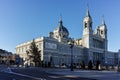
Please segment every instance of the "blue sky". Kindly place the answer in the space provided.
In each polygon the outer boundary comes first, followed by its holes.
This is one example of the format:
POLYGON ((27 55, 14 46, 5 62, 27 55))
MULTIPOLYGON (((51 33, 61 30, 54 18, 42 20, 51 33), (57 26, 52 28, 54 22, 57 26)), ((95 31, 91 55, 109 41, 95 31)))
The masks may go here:
POLYGON ((76 39, 82 37, 83 23, 83 19, 85 16, 86 12, 87 4, 89 4, 89 8, 90 12, 93 22, 93 29, 94 31, 95 27, 101 24, 102 16, 104 15, 105 20, 108 30, 108 50, 113 51, 118 51, 119 48, 120 50, 120 42, 119 44, 120 38, 120 34, 119 36, 120 30, 120 7, 119 2, 120 4, 120 0, 0 0, 0 48, 3 49, 7 50, 11 52, 15 52, 15 46, 19 44, 33 39, 41 36, 48 36, 48 34, 49 32, 54 30, 57 27, 60 16, 60 14, 62 14, 63 24, 69 31, 71 37, 76 39))

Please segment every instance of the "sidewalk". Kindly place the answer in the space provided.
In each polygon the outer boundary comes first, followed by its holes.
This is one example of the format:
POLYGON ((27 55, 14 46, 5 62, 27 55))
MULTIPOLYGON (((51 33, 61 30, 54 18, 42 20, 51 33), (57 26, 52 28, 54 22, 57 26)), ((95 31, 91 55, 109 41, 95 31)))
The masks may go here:
POLYGON ((45 69, 46 72, 52 74, 57 74, 63 76, 76 77, 88 78, 100 80, 120 80, 120 73, 119 72, 111 71, 107 71, 103 70, 105 71, 90 70, 84 70, 74 69, 74 71, 70 71, 70 69, 53 69, 47 68, 49 69, 45 69))

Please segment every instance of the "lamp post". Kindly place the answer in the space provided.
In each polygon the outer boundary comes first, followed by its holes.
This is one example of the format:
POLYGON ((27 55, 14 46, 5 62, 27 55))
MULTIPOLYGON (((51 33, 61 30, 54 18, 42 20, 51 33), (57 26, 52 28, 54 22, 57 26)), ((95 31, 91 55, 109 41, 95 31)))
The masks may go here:
POLYGON ((118 72, 120 71, 119 68, 119 63, 120 53, 120 49, 118 52, 118 70, 117 68, 118 72))
POLYGON ((28 50, 26 51, 27 55, 27 68, 28 66, 28 57, 29 51, 28 50))
POLYGON ((71 41, 67 43, 70 45, 71 53, 71 65, 70 70, 73 71, 73 53, 74 41, 72 39, 71 41))

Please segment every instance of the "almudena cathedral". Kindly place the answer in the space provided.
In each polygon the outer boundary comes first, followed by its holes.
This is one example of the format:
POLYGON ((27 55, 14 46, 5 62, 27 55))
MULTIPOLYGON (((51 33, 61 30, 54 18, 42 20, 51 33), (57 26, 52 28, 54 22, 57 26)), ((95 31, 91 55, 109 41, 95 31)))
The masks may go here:
MULTIPOLYGON (((84 61, 87 65, 90 60, 94 63, 92 64, 96 64, 96 61, 100 61, 101 64, 106 65, 117 65, 119 62, 119 58, 120 50, 119 50, 116 52, 112 52, 108 51, 107 47, 108 47, 107 31, 107 27, 105 22, 103 18, 100 25, 96 27, 95 31, 93 31, 92 26, 92 16, 91 18, 88 8, 85 16, 83 20, 83 31, 82 38, 76 39, 74 39, 69 36, 69 32, 67 28, 63 26, 63 22, 62 19, 60 19, 57 27, 52 31, 54 32, 49 32, 49 36, 47 37, 40 37, 36 39, 35 40, 36 45, 40 51, 41 53, 41 60, 45 63, 51 62, 52 66, 59 66, 63 64, 69 65, 71 64, 71 60, 73 60, 74 65, 75 64, 79 64, 82 61, 84 61), (71 41, 71 45, 70 43, 71 41), (72 48, 71 46, 72 44, 72 48), (71 57, 72 55, 72 58, 71 57)), ((23 60, 24 65, 26 64, 27 56, 28 56, 26 52, 29 48, 32 41, 32 40, 18 45, 16 47, 16 54, 18 54, 23 60)), ((32 64, 34 64, 30 61, 29 60, 29 65, 32 64)))

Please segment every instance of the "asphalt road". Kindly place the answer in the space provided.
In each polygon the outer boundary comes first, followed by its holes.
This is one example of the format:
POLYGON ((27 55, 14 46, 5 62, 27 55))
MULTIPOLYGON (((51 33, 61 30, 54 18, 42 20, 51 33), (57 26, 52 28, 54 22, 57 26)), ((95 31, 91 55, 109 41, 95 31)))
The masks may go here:
POLYGON ((90 79, 78 77, 74 77, 70 76, 60 75, 54 74, 46 73, 46 69, 40 68, 2 68, 4 69, 0 69, 0 80, 96 80, 94 79, 90 79))
POLYGON ((27 77, 16 75, 12 75, 14 74, 4 72, 0 72, 0 80, 36 80, 28 77, 27 77))
MULTIPOLYGON (((15 72, 15 73, 20 73, 20 74, 29 75, 29 78, 33 78, 34 80, 93 80, 93 79, 81 78, 81 77, 73 77, 71 76, 72 77, 64 76, 64 75, 61 76, 62 75, 50 74, 45 72, 45 69, 44 70, 42 68, 39 68, 39 69, 38 68, 12 69, 13 72, 15 72)), ((30 80, 30 79, 29 79, 30 80)), ((32 80, 32 79, 31 80, 32 80)), ((95 80, 95 79, 94 79, 95 80)))

